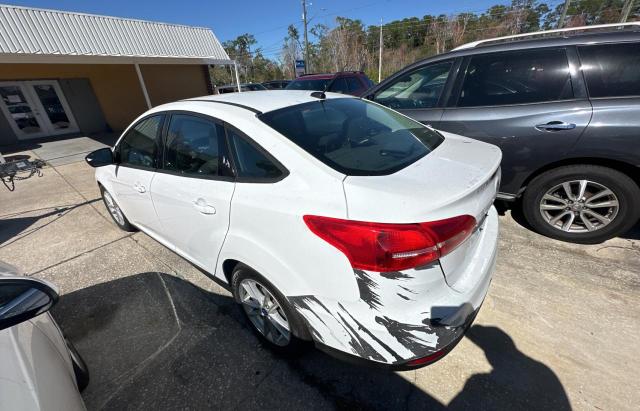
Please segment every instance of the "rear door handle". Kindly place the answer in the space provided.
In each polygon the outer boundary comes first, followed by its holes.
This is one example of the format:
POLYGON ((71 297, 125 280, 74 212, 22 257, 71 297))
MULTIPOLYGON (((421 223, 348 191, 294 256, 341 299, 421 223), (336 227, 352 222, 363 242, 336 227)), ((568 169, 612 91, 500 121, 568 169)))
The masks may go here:
POLYGON ((207 215, 211 215, 216 214, 216 210, 215 207, 211 206, 212 205, 207 204, 206 200, 202 198, 199 198, 193 202, 194 208, 200 212, 201 213, 207 215))
POLYGON ((576 124, 572 123, 567 123, 559 121, 552 121, 545 124, 539 124, 534 127, 537 129, 543 131, 554 131, 571 130, 576 128, 576 124))
POLYGON ((146 187, 138 182, 136 182, 133 186, 134 189, 140 193, 145 193, 146 191, 146 187))

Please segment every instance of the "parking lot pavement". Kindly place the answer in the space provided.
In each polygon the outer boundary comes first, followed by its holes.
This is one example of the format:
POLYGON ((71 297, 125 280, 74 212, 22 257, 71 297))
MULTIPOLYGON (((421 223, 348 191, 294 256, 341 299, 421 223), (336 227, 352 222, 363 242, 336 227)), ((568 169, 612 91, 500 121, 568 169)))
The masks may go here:
POLYGON ((61 288, 62 298, 52 313, 85 358, 92 373, 91 383, 83 395, 89 409, 174 409, 178 408, 347 409, 635 409, 640 401, 637 348, 640 335, 640 230, 600 245, 584 246, 557 242, 530 232, 509 215, 501 217, 500 254, 492 286, 473 328, 450 355, 436 364, 416 371, 394 373, 342 363, 312 349, 295 359, 283 359, 260 345, 228 294, 189 264, 142 233, 120 233, 105 212, 94 183, 92 170, 81 161, 45 168, 43 177, 18 182, 12 194, 0 187, 0 259, 20 267, 29 274, 55 282, 61 288))

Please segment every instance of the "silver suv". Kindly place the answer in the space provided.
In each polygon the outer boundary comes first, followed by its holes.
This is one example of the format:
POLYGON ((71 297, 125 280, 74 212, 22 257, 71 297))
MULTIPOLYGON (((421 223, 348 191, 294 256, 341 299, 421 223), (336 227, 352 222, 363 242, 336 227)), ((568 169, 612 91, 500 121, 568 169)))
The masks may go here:
POLYGON ((557 239, 579 243, 598 243, 626 232, 639 220, 640 210, 640 23, 629 23, 622 25, 594 26, 528 34, 469 43, 449 52, 416 63, 398 72, 365 93, 365 97, 397 110, 435 128, 497 144, 503 151, 502 180, 499 197, 520 206, 529 224, 540 233, 557 239))

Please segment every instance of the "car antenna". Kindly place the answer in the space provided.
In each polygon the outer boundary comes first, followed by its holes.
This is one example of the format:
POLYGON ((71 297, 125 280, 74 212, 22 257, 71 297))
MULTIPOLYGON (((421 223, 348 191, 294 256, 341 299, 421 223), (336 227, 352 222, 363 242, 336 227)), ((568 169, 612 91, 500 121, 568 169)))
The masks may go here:
POLYGON ((326 99, 326 95, 325 93, 330 85, 334 82, 332 81, 328 81, 325 85, 322 91, 316 91, 311 93, 311 96, 322 100, 326 99))

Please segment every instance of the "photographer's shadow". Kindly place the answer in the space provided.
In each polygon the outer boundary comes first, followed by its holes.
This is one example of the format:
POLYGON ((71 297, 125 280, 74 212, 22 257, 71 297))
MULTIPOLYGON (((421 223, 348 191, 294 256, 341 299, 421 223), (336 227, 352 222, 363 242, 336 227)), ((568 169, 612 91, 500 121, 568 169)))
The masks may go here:
POLYGON ((507 334, 496 328, 475 326, 470 329, 468 337, 484 350, 493 368, 491 373, 474 375, 467 382, 462 392, 447 407, 398 374, 384 370, 357 366, 339 361, 313 349, 293 358, 280 356, 263 346, 251 332, 240 310, 229 296, 204 291, 188 282, 168 274, 147 272, 99 284, 64 295, 54 310, 54 315, 67 335, 85 358, 91 373, 91 382, 83 395, 88 409, 279 409, 347 409, 351 410, 388 409, 438 410, 447 408, 458 409, 569 409, 561 383, 550 369, 519 352, 507 334))

